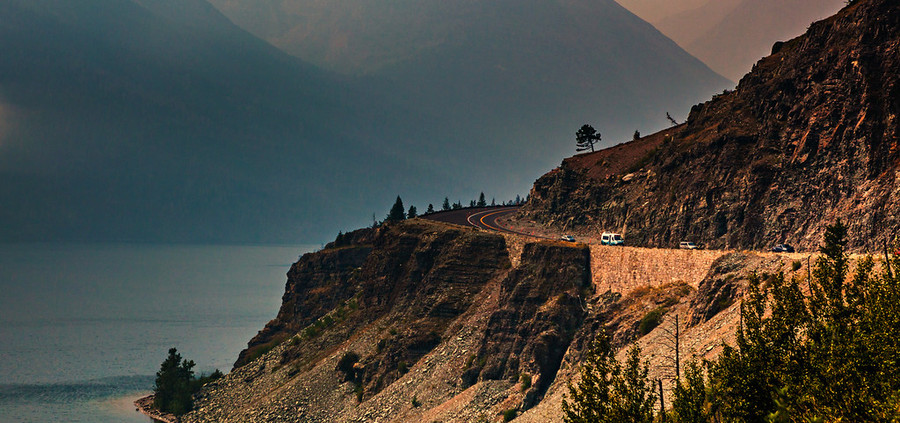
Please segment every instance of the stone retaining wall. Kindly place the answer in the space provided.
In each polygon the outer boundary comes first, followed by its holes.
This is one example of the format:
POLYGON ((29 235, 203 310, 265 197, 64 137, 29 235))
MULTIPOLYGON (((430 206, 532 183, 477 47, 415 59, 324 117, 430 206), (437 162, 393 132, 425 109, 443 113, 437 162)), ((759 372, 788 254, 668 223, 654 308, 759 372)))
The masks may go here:
POLYGON ((657 286, 676 281, 683 281, 696 288, 707 272, 713 261, 728 252, 720 250, 693 250, 659 249, 631 247, 613 247, 594 244, 590 246, 593 284, 599 293, 609 290, 626 294, 635 288, 642 286, 657 286))

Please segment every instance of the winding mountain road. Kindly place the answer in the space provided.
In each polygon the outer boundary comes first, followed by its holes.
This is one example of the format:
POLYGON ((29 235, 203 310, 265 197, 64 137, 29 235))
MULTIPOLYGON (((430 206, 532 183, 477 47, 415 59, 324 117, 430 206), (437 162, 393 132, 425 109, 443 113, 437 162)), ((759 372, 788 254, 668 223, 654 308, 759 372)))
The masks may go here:
POLYGON ((497 207, 475 208, 468 208, 439 212, 421 216, 421 218, 466 226, 473 226, 483 229, 532 236, 505 227, 498 222, 499 218, 513 214, 519 210, 520 206, 501 206, 497 207))

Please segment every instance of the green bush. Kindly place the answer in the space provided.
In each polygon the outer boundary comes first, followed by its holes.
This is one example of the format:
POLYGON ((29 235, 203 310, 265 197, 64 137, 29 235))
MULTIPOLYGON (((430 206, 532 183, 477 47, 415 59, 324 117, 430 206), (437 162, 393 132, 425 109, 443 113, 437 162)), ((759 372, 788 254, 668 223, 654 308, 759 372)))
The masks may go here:
POLYGON ((503 421, 506 422, 512 421, 514 419, 518 416, 518 410, 514 408, 503 411, 502 416, 503 414, 503 421))
POLYGON ((336 370, 342 372, 344 375, 344 381, 351 381, 355 382, 358 381, 358 375, 354 365, 360 360, 360 356, 356 353, 352 351, 347 351, 341 358, 336 366, 336 370))
POLYGON ((466 361, 465 366, 464 368, 467 369, 471 368, 474 363, 476 356, 475 354, 470 354, 472 355, 469 355, 466 361))
POLYGON ((800 269, 802 265, 800 261, 798 260, 794 260, 792 263, 792 271, 796 272, 796 271, 800 269))
POLYGON ((521 386, 520 387, 521 391, 524 392, 528 390, 531 387, 532 383, 532 379, 531 375, 527 373, 523 373, 520 377, 521 386))
POLYGON ((307 339, 311 339, 314 338, 319 335, 319 331, 316 327, 311 325, 311 326, 306 327, 303 331, 303 337, 307 339))
POLYGON ((650 312, 642 318, 639 324, 638 329, 641 336, 648 334, 650 332, 660 324, 663 316, 668 310, 664 307, 660 307, 650 312))

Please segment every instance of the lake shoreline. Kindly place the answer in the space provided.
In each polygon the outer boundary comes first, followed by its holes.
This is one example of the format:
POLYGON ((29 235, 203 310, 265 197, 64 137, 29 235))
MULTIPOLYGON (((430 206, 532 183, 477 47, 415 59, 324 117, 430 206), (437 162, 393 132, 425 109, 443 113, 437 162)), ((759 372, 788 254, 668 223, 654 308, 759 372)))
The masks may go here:
POLYGON ((140 412, 149 417, 155 422, 162 423, 179 423, 180 419, 176 416, 170 413, 165 413, 153 407, 154 395, 151 395, 140 398, 134 401, 134 404, 140 412))

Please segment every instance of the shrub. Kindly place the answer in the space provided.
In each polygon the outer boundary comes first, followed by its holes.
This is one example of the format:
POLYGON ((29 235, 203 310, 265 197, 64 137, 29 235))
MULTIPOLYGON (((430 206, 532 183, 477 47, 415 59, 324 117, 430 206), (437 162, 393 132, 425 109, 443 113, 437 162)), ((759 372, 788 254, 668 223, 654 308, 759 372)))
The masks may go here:
POLYGON ((503 414, 503 422, 507 422, 511 421, 516 418, 518 414, 518 410, 514 408, 503 411, 502 416, 503 414))
POLYGON ((304 329, 303 333, 303 337, 307 339, 310 339, 315 337, 318 336, 319 332, 317 328, 316 327, 311 325, 304 329))
POLYGON ((527 373, 523 373, 520 377, 520 380, 521 384, 520 388, 522 392, 526 391, 531 387, 532 383, 532 379, 531 375, 527 373))
POLYGON ((325 315, 321 320, 325 328, 333 326, 334 322, 334 319, 329 315, 325 315))
POLYGON ((339 361, 336 370, 341 372, 345 375, 343 381, 348 381, 358 383, 361 377, 360 372, 355 367, 360 358, 357 353, 350 351, 344 354, 339 361))
POLYGON ((476 358, 476 356, 475 354, 471 354, 467 359, 467 360, 465 364, 465 369, 467 369, 471 368, 476 358))
POLYGON ((422 404, 418 401, 417 396, 414 396, 411 403, 413 407, 417 408, 422 404))
POLYGON ((660 324, 663 316, 668 310, 664 307, 660 307, 650 312, 642 318, 639 324, 638 331, 642 336, 647 334, 660 324))
POLYGON ((802 265, 800 261, 798 260, 794 260, 792 263, 792 271, 796 271, 800 269, 802 265))

